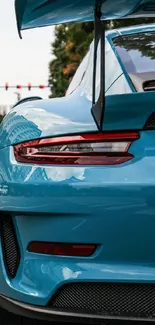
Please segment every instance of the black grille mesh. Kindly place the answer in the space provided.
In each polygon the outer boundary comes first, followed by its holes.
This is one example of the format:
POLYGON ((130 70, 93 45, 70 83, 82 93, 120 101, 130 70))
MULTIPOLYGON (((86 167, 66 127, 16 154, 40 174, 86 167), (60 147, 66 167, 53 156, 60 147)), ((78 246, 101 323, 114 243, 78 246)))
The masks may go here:
POLYGON ((49 303, 49 307, 68 310, 73 310, 77 312, 83 312, 87 313, 92 312, 100 313, 104 316, 126 317, 130 318, 134 317, 141 318, 155 318, 155 285, 147 284, 139 284, 117 283, 75 283, 73 284, 66 285, 60 288, 54 297, 49 303))
POLYGON ((145 131, 146 129, 149 130, 155 129, 155 112, 153 112, 149 117, 146 122, 144 127, 145 131))
POLYGON ((20 252, 17 239, 15 230, 12 218, 10 215, 6 215, 2 216, 0 214, 0 223, 2 247, 4 260, 5 265, 7 273, 8 273, 9 277, 14 278, 16 274, 20 261, 20 252))

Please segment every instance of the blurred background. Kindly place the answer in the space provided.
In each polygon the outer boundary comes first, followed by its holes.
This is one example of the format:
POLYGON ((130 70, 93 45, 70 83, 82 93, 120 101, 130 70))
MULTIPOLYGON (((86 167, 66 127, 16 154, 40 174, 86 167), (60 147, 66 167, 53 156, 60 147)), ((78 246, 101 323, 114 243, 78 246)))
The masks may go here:
POLYGON ((48 63, 52 57, 50 44, 54 38, 54 28, 50 27, 44 29, 27 31, 23 32, 23 38, 21 41, 19 38, 16 25, 14 5, 14 1, 6 0, 0 2, 0 78, 0 86, 4 86, 8 83, 8 89, 6 92, 5 88, 0 88, 0 115, 4 115, 17 100, 19 91, 21 98, 33 95, 39 95, 48 98, 49 94, 49 88, 42 89, 38 88, 34 89, 32 87, 31 92, 26 89, 9 88, 9 86, 24 85, 30 83, 33 85, 48 85, 48 63))

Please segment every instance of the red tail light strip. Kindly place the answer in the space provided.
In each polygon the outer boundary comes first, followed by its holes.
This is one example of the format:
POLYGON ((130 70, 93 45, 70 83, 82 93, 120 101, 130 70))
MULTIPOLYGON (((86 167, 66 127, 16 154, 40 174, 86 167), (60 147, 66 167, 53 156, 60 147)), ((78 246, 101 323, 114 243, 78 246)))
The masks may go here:
POLYGON ((133 141, 139 138, 139 132, 116 132, 108 133, 98 133, 77 135, 42 139, 31 141, 24 143, 18 144, 14 146, 14 152, 16 160, 19 162, 35 164, 71 165, 100 165, 119 164, 129 160, 134 156, 127 152, 130 146, 133 141))
POLYGON ((40 145, 48 145, 48 144, 52 145, 57 144, 61 144, 83 142, 89 142, 93 141, 94 142, 114 140, 114 141, 119 140, 119 141, 124 140, 135 140, 139 138, 139 133, 137 132, 107 132, 103 133, 97 133, 85 134, 68 136, 58 137, 49 138, 36 140, 30 141, 16 145, 21 147, 40 145))
POLYGON ((31 242, 28 247, 28 251, 31 252, 42 254, 56 255, 67 256, 78 256, 85 257, 90 256, 94 253, 96 249, 96 245, 88 244, 75 244, 63 243, 59 243, 39 242, 31 242))

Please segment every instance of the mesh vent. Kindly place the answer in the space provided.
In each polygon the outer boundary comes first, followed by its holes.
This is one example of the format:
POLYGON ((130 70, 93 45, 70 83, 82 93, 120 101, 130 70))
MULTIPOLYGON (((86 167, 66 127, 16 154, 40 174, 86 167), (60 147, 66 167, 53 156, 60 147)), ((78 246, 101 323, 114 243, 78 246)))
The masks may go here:
POLYGON ((4 215, 3 217, 1 216, 0 215, 1 235, 2 246, 4 261, 6 268, 7 274, 8 272, 9 277, 14 278, 16 274, 19 265, 20 259, 20 252, 17 239, 15 230, 12 218, 10 215, 4 215))
POLYGON ((155 112, 153 112, 149 117, 147 120, 145 125, 144 127, 145 131, 146 129, 149 130, 155 129, 155 112))
POLYGON ((83 312, 85 313, 94 312, 102 314, 103 316, 128 317, 129 319, 134 317, 141 318, 155 318, 155 285, 148 284, 110 283, 76 283, 72 284, 66 285, 60 288, 54 297, 49 303, 49 307, 68 310, 73 310, 77 312, 83 312))

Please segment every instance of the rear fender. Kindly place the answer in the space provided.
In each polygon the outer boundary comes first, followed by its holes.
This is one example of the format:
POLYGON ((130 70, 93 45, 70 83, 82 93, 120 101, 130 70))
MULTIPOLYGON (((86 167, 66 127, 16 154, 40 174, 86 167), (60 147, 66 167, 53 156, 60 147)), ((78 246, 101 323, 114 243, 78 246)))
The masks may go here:
POLYGON ((105 109, 104 120, 102 124, 102 131, 121 130, 128 130, 133 129, 142 130, 147 120, 151 113, 155 112, 155 93, 153 90, 152 92, 134 93, 119 95, 114 95, 106 96, 106 105, 105 109))
POLYGON ((40 100, 28 102, 18 105, 12 109, 8 115, 6 116, 1 124, 0 133, 0 148, 16 144, 22 142, 40 138, 56 136, 70 133, 73 134, 87 132, 92 132, 97 131, 97 128, 91 113, 91 101, 82 96, 78 90, 74 95, 70 95, 62 98, 54 99, 40 100))

